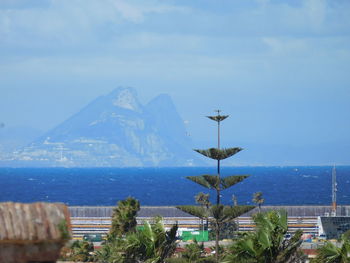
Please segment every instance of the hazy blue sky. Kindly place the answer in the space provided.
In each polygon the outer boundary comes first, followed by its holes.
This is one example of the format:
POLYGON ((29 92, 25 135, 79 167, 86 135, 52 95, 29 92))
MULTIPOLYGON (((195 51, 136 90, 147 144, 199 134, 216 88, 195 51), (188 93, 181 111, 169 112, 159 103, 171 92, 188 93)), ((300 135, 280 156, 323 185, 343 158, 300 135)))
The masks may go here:
POLYGON ((188 121, 188 129, 196 144, 209 146, 215 131, 214 124, 202 117, 218 107, 231 116, 223 125, 223 141, 226 145, 246 147, 237 162, 256 164, 318 164, 335 163, 350 164, 350 102, 350 0, 297 0, 285 1, 279 0, 189 1, 72 0, 0 0, 0 122, 4 122, 7 126, 27 126, 45 131, 60 123, 96 97, 107 93, 119 86, 130 86, 137 89, 141 102, 145 103, 160 93, 167 93, 172 96, 183 119, 188 121))

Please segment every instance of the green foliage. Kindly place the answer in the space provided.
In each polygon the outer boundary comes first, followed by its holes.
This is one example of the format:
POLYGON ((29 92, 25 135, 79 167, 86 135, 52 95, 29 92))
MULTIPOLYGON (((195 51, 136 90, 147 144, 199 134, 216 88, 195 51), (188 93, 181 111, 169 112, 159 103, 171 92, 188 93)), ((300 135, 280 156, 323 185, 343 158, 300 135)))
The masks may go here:
MULTIPOLYGON (((200 204, 208 213, 208 210, 211 204, 210 201, 210 195, 208 194, 204 194, 202 191, 195 196, 195 199, 196 203, 200 204)), ((208 226, 209 224, 207 219, 206 221, 205 228, 204 225, 204 220, 203 218, 201 219, 202 229, 208 230, 208 226)))
MULTIPOLYGON (((255 206, 226 206, 220 204, 216 205, 213 205, 208 208, 205 208, 201 206, 192 206, 188 205, 184 206, 177 206, 177 208, 192 215, 193 215, 211 222, 212 228, 215 232, 216 239, 216 245, 218 248, 218 241, 220 238, 221 229, 222 225, 227 223, 231 221, 235 218, 253 209, 255 206)), ((222 182, 221 186, 225 189, 222 183, 225 183, 225 187, 228 187, 245 179, 248 176, 231 176, 225 181, 226 178, 221 181, 218 176, 203 175, 205 176, 192 176, 187 178, 204 186, 214 187, 218 192, 219 187, 217 182, 222 182)), ((217 254, 218 259, 220 254, 217 254)))
POLYGON ((188 263, 187 259, 183 258, 169 258, 164 261, 167 263, 188 263))
POLYGON ((207 180, 207 178, 214 177, 216 178, 218 176, 205 175, 202 175, 198 176, 187 176, 186 179, 188 179, 196 183, 209 189, 216 188, 214 187, 218 184, 217 183, 215 179, 214 183, 210 183, 214 180, 207 180))
POLYGON ((215 258, 213 257, 215 256, 208 256, 208 257, 200 259, 198 262, 199 263, 215 263, 217 262, 215 258))
POLYGON ((243 149, 239 147, 236 147, 232 148, 221 149, 215 148, 211 148, 204 150, 199 149, 195 149, 193 150, 209 158, 217 160, 222 160, 230 157, 243 150, 243 149))
POLYGON ((341 239, 350 239, 350 229, 345 232, 343 234, 341 237, 341 239))
POLYGON ((264 200, 262 192, 256 192, 253 195, 253 197, 252 201, 256 204, 257 204, 259 208, 259 213, 261 210, 261 206, 264 202, 266 200, 264 200))
POLYGON ((137 213, 140 209, 140 205, 139 201, 131 197, 128 197, 127 199, 119 201, 117 207, 113 210, 112 221, 112 225, 110 231, 110 235, 115 237, 116 236, 120 236, 118 237, 125 235, 126 233, 135 231, 136 226, 137 224, 136 217, 137 213))
POLYGON ((209 119, 219 122, 227 118, 228 117, 230 116, 228 115, 219 115, 215 116, 207 116, 209 119))
POLYGON ((170 258, 166 259, 165 263, 212 263, 216 262, 214 258, 210 256, 205 255, 204 250, 204 246, 195 241, 194 243, 188 244, 185 247, 185 251, 181 253, 179 258, 170 258))
MULTIPOLYGON (((211 229, 215 231, 217 223, 222 231, 226 227, 231 227, 231 230, 226 229, 225 231, 233 231, 232 226, 234 225, 233 220, 243 214, 253 209, 255 206, 234 206, 214 205, 206 209, 200 206, 183 205, 185 206, 177 206, 177 208, 185 212, 200 218, 203 219, 207 219, 211 224, 211 229)), ((226 238, 227 234, 219 234, 220 237, 226 238)), ((213 235, 213 233, 210 234, 213 235)))
MULTIPOLYGON (((233 221, 229 221, 231 222, 226 222, 221 224, 220 229, 219 238, 220 240, 225 239, 231 239, 235 238, 236 234, 238 230, 238 225, 233 221)), ((215 231, 210 231, 209 234, 209 240, 215 240, 215 231)), ((210 226, 210 228, 215 230, 215 224, 211 223, 210 226)))
POLYGON ((316 258, 311 261, 313 263, 346 263, 350 262, 350 241, 348 235, 343 235, 341 239, 341 246, 337 246, 331 242, 327 241, 324 246, 318 249, 316 258))
POLYGON ((60 233, 61 237, 61 238, 64 242, 70 240, 71 238, 71 237, 68 226, 67 222, 64 218, 63 221, 62 219, 58 225, 58 229, 60 233))
POLYGON ((210 202, 210 195, 208 194, 206 194, 202 192, 198 193, 195 197, 195 199, 196 203, 197 203, 207 208, 209 207, 211 203, 210 202))
POLYGON ((256 192, 253 194, 253 198, 252 201, 257 204, 263 204, 264 202, 263 193, 261 192, 256 192))
POLYGON ((95 253, 95 257, 96 261, 101 262, 108 262, 109 259, 111 263, 114 260, 111 260, 111 259, 113 252, 112 246, 112 242, 110 242, 102 244, 101 248, 96 251, 95 253))
POLYGON ((69 260, 77 262, 92 262, 94 259, 93 253, 92 252, 94 251, 94 247, 92 243, 84 241, 74 241, 70 247, 71 253, 70 251, 70 255, 68 258, 69 260))
POLYGON ((221 189, 223 190, 228 188, 242 181, 248 177, 250 176, 248 175, 242 175, 230 176, 223 178, 219 178, 219 176, 215 175, 202 175, 198 176, 187 176, 186 178, 192 181, 209 189, 213 189, 217 190, 221 189))
POLYGON ((221 189, 225 189, 229 188, 234 185, 240 182, 249 177, 249 175, 236 175, 232 176, 229 176, 221 179, 221 189))
MULTIPOLYGON (((218 252, 219 250, 218 256, 219 262, 222 262, 224 259, 226 255, 227 251, 226 247, 222 245, 219 245, 218 248, 218 252)), ((216 246, 213 246, 209 248, 213 251, 216 251, 216 246)))
POLYGON ((201 206, 187 205, 184 205, 180 206, 175 206, 179 209, 194 216, 198 217, 202 219, 205 219, 209 217, 209 215, 208 210, 201 206))
POLYGON ((187 260, 186 262, 198 262, 198 260, 202 257, 203 249, 204 251, 204 246, 202 245, 200 245, 196 242, 195 242, 191 244, 187 244, 185 247, 185 251, 182 254, 182 258, 183 258, 187 260))
POLYGON ((220 228, 221 224, 228 222, 241 214, 251 209, 246 210, 247 206, 241 210, 233 210, 227 207, 221 205, 221 198, 220 191, 228 188, 245 179, 248 176, 230 176, 222 179, 220 176, 220 161, 230 157, 244 149, 237 147, 220 149, 220 122, 228 117, 228 115, 220 116, 220 110, 217 110, 217 116, 206 116, 218 123, 218 148, 210 148, 205 150, 197 149, 193 150, 207 157, 218 161, 217 164, 218 175, 212 175, 190 176, 186 178, 209 189, 216 189, 216 206, 212 206, 204 211, 198 208, 185 206, 179 207, 179 209, 201 218, 208 218, 208 214, 213 216, 214 220, 212 223, 215 227, 215 233, 216 237, 215 241, 216 249, 216 263, 219 259, 219 242, 220 228))
POLYGON ((169 231, 166 231, 161 218, 155 218, 154 223, 145 222, 143 228, 138 229, 134 232, 128 232, 123 238, 121 237, 112 238, 104 244, 101 250, 96 253, 97 255, 98 262, 109 263, 109 262, 132 263, 136 262, 157 263, 164 262, 164 259, 172 255, 176 247, 176 239, 177 225, 173 226, 169 231))
POLYGON ((207 256, 209 257, 203 257, 199 259, 196 261, 188 261, 187 259, 180 257, 182 258, 172 258, 166 259, 165 263, 216 263, 216 259, 212 256, 207 256))
POLYGON ((231 263, 229 262, 266 263, 280 263, 303 262, 304 258, 300 249, 302 231, 297 231, 290 240, 285 239, 284 237, 287 232, 288 227, 287 220, 287 215, 285 211, 271 211, 267 213, 259 213, 254 216, 254 221, 256 225, 255 231, 251 233, 248 233, 236 241, 229 249, 231 252, 226 258, 224 262, 231 263))
POLYGON ((223 223, 231 221, 237 217, 253 209, 255 207, 253 206, 237 206, 231 207, 233 206, 217 205, 213 205, 207 210, 200 206, 182 205, 184 206, 177 206, 177 208, 185 212, 203 219, 207 218, 212 222, 216 222, 223 223))
POLYGON ((220 224, 224 223, 229 222, 241 215, 255 208, 253 207, 255 206, 250 206, 246 205, 242 206, 233 206, 235 207, 229 206, 219 205, 215 205, 211 207, 211 214, 215 220, 217 222, 220 224))

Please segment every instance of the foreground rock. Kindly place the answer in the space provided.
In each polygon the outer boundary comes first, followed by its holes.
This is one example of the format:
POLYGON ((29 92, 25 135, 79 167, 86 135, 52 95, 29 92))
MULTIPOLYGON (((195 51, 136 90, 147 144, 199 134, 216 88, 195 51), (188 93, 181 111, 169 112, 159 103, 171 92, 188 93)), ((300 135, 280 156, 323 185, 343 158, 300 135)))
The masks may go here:
POLYGON ((0 262, 13 263, 42 262, 55 262, 58 258, 60 250, 65 243, 71 236, 70 225, 70 219, 68 210, 66 206, 62 204, 42 203, 27 204, 7 202, 8 203, 0 203, 0 262))

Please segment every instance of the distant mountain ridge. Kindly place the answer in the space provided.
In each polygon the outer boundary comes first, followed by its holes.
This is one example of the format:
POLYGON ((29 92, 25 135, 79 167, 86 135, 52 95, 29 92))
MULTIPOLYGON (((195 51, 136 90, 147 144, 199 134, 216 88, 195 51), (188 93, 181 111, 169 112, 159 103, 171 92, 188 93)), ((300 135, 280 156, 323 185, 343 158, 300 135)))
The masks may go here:
POLYGON ((144 166, 186 166, 200 164, 191 148, 191 142, 186 133, 184 123, 178 113, 170 96, 162 94, 150 101, 147 105, 143 105, 139 102, 136 91, 132 88, 117 88, 107 95, 98 97, 74 115, 27 146, 13 153, 6 163, 22 166, 44 166, 49 167, 53 166, 76 167, 121 167, 144 166))

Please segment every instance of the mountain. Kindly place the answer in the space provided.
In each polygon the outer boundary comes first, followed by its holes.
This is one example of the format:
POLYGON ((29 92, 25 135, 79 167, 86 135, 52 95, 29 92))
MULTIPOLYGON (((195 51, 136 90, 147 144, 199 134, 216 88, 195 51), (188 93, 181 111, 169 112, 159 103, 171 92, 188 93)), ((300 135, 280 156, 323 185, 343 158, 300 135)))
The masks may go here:
POLYGON ((30 127, 24 126, 13 126, 8 127, 7 125, 0 123, 0 160, 6 159, 11 152, 28 144, 44 133, 39 130, 30 127))
POLYGON ((183 121, 177 112, 176 108, 170 96, 163 94, 156 97, 146 105, 142 105, 139 101, 135 90, 131 88, 117 88, 108 95, 98 97, 84 108, 59 125, 28 145, 13 153, 10 162, 22 166, 54 166, 77 167, 120 167, 143 166, 186 166, 198 163, 196 155, 191 149, 191 142, 186 134, 186 130, 183 121))

